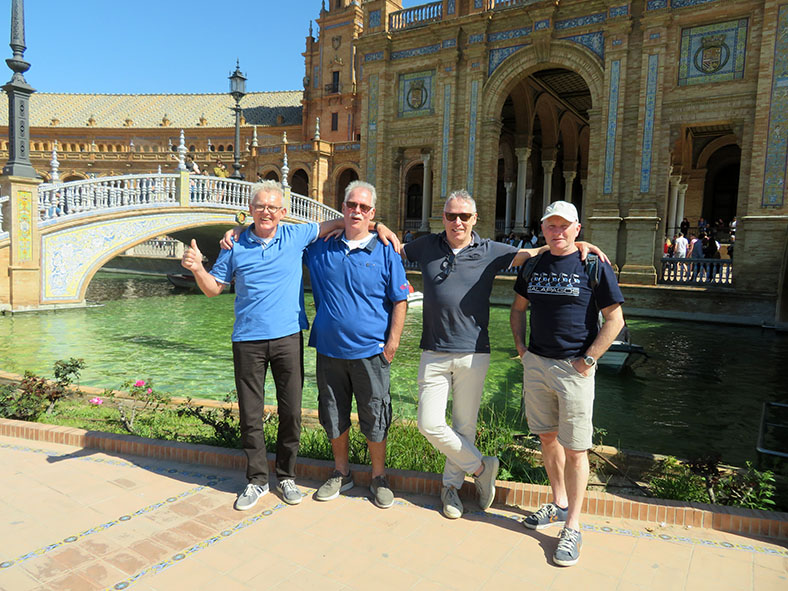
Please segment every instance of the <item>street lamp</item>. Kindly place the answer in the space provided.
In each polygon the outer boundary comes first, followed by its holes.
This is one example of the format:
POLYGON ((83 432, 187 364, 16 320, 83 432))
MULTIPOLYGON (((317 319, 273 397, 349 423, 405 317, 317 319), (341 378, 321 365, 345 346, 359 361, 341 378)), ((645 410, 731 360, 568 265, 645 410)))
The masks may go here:
POLYGON ((240 101, 246 95, 245 86, 246 78, 241 72, 239 68, 239 61, 237 61, 236 70, 229 76, 230 84, 230 93, 235 101, 235 131, 233 172, 229 177, 238 180, 243 178, 240 172, 241 165, 240 162, 240 118, 241 112, 240 101))

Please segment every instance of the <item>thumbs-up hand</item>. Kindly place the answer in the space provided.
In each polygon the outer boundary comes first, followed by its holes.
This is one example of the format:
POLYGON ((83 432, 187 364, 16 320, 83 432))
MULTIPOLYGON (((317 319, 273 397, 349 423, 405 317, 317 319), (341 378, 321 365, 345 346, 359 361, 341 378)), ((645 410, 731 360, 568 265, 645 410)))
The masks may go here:
POLYGON ((195 271, 203 270, 202 260, 203 256, 197 245, 196 240, 192 238, 190 246, 185 248, 181 263, 183 267, 194 272, 195 271))

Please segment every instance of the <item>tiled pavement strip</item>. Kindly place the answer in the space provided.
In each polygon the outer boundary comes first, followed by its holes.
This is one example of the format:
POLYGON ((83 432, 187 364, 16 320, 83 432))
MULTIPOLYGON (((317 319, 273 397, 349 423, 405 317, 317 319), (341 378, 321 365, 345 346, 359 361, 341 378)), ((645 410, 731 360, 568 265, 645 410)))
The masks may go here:
POLYGON ((299 507, 285 506, 273 492, 247 513, 231 509, 236 491, 244 485, 242 473, 125 455, 121 456, 52 443, 0 437, 0 500, 0 589, 11 591, 34 589, 123 589, 140 590, 221 589, 495 589, 716 590, 785 590, 788 586, 788 550, 776 542, 708 530, 677 527, 584 515, 584 544, 581 560, 576 567, 560 568, 551 564, 558 528, 532 532, 517 522, 533 508, 495 506, 489 513, 479 512, 472 500, 466 503, 467 514, 454 522, 441 517, 435 497, 398 494, 395 506, 385 511, 374 507, 361 486, 327 504, 312 500, 315 482, 298 482, 307 495, 299 507))

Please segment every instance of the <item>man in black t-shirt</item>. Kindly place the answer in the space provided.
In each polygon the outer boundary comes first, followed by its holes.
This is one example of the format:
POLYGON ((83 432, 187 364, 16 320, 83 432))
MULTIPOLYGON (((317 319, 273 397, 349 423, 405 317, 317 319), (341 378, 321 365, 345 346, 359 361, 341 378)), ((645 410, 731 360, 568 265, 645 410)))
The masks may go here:
POLYGON ((575 241, 580 231, 577 210, 570 202, 558 201, 548 206, 542 220, 542 229, 549 248, 525 277, 521 271, 514 287, 516 294, 511 311, 511 324, 516 346, 524 367, 524 395, 529 429, 540 437, 544 463, 552 488, 553 500, 525 519, 524 525, 534 530, 555 525, 564 525, 553 561, 560 566, 571 566, 578 561, 582 540, 579 528, 579 517, 589 473, 587 450, 592 446, 592 418, 596 361, 603 355, 624 326, 621 304, 623 299, 611 266, 599 260, 590 278, 575 241), (529 345, 525 345, 526 310, 530 307, 531 327, 529 345), (597 323, 600 310, 605 321, 600 330, 597 323))

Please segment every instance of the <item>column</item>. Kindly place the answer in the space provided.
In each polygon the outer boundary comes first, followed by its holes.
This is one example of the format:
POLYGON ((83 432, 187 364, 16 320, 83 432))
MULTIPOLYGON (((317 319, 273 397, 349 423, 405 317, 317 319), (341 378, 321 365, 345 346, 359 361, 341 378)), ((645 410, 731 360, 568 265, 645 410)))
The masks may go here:
POLYGON ((668 210, 666 218, 666 235, 671 238, 675 232, 676 227, 675 223, 678 193, 681 176, 679 175, 670 175, 670 189, 668 205, 668 210))
POLYGON ((511 214, 512 204, 512 191, 514 187, 514 183, 510 181, 504 183, 506 194, 505 217, 504 234, 508 235, 512 230, 512 218, 511 214))
POLYGON ((431 158, 429 153, 422 153, 423 165, 423 180, 422 203, 422 213, 421 224, 419 228, 419 232, 430 232, 429 219, 431 212, 431 158))
POLYGON ((688 183, 680 183, 678 189, 678 196, 674 227, 675 227, 674 234, 680 226, 684 216, 684 209, 685 199, 688 187, 688 183))
POLYGON ((515 153, 518 159, 518 167, 516 191, 515 220, 513 230, 517 235, 525 233, 526 228, 523 224, 526 207, 527 173, 527 166, 531 151, 531 147, 515 148, 515 153))
POLYGON ((572 202, 573 184, 575 178, 577 174, 576 171, 564 171, 563 174, 565 181, 565 191, 564 200, 570 203, 572 202))
POLYGON ((552 176, 556 161, 554 160, 543 160, 542 164, 544 171, 544 179, 543 196, 545 205, 552 203, 552 176))
POLYGON ((533 189, 529 187, 526 191, 525 200, 525 224, 526 228, 530 230, 532 227, 532 220, 533 198, 533 189))
POLYGON ((586 192, 587 178, 581 178, 580 181, 581 191, 580 200, 579 198, 580 203, 583 203, 586 192))

